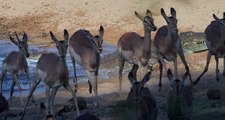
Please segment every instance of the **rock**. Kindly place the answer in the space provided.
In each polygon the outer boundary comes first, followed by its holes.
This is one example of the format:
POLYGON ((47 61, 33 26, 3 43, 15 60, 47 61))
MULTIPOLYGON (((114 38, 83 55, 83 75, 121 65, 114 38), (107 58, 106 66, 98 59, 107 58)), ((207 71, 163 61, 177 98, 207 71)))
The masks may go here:
MULTIPOLYGON (((76 110, 76 107, 75 107, 73 98, 71 98, 63 107, 61 111, 68 112, 76 110)), ((80 110, 82 110, 86 108, 87 107, 87 103, 83 98, 79 97, 77 98, 78 104, 78 106, 80 110)))
POLYGON ((89 113, 85 113, 81 115, 74 119, 75 120, 101 120, 93 114, 89 113))
POLYGON ((209 99, 214 99, 212 100, 220 99, 221 98, 221 94, 219 89, 215 88, 211 88, 207 91, 207 95, 209 99))

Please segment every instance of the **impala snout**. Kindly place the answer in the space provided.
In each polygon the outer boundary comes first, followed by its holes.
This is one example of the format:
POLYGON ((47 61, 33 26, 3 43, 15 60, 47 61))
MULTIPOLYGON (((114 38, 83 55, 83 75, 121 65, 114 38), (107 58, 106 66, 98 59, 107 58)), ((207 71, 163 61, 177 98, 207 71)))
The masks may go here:
POLYGON ((153 26, 153 31, 156 31, 157 29, 157 27, 155 26, 153 26))
POLYGON ((65 58, 65 55, 63 55, 59 56, 63 59, 65 58))
POLYGON ((175 32, 178 32, 178 29, 174 29, 175 32))
POLYGON ((104 50, 101 48, 98 49, 100 53, 104 50))

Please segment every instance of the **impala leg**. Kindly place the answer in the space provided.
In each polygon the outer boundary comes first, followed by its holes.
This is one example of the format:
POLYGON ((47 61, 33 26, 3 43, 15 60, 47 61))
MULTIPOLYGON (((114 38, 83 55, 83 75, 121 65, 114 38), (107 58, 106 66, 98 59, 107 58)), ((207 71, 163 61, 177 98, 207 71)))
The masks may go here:
POLYGON ((12 84, 10 88, 10 99, 9 97, 10 104, 12 101, 12 95, 13 97, 14 88, 15 84, 16 84, 14 80, 12 80, 12 84))
POLYGON ((45 89, 46 101, 48 108, 47 108, 48 110, 48 114, 51 114, 50 110, 51 112, 50 101, 50 89, 47 84, 46 86, 45 84, 45 89))
POLYGON ((77 112, 77 116, 81 115, 80 114, 80 111, 78 105, 76 94, 72 89, 69 84, 65 84, 64 86, 66 90, 70 92, 72 94, 75 104, 75 105, 77 112))
POLYGON ((20 120, 22 120, 25 114, 25 112, 27 105, 28 104, 30 99, 33 95, 33 93, 40 82, 42 80, 40 79, 39 78, 36 74, 35 77, 34 82, 30 90, 30 92, 28 96, 25 104, 22 112, 20 120))
POLYGON ((186 62, 184 54, 182 48, 179 52, 178 50, 178 53, 185 67, 186 71, 188 74, 191 84, 192 87, 193 84, 192 77, 191 76, 187 62, 186 62))
POLYGON ((224 69, 223 67, 223 79, 225 76, 225 56, 223 59, 224 64, 223 62, 224 69))
MULTIPOLYGON (((29 69, 28 66, 25 70, 25 73, 29 87, 29 89, 31 89, 31 85, 30 78, 29 69)), ((32 102, 34 102, 34 97, 32 95, 32 102)))
POLYGON ((18 90, 20 93, 21 104, 24 105, 24 103, 22 93, 22 89, 18 80, 18 78, 17 74, 12 73, 14 74, 12 74, 13 78, 13 79, 16 84, 18 88, 18 90))
POLYGON ((179 78, 178 77, 178 73, 177 62, 177 56, 173 62, 174 62, 174 69, 175 79, 179 78))
POLYGON ((157 55, 159 64, 160 74, 160 79, 158 84, 159 88, 158 90, 160 93, 162 86, 162 81, 161 83, 162 78, 163 66, 166 71, 167 69, 167 67, 165 62, 162 56, 161 55, 157 55))
POLYGON ((162 81, 161 83, 162 78, 163 66, 161 61, 159 60, 158 60, 160 72, 160 76, 158 86, 159 87, 158 91, 160 92, 162 87, 162 81))
POLYGON ((139 80, 141 80, 143 75, 144 69, 144 68, 141 62, 139 60, 138 65, 139 67, 140 65, 140 69, 139 72, 140 70, 139 74, 140 72, 139 76, 139 80))
POLYGON ((74 82, 73 80, 74 84, 74 89, 76 93, 78 89, 78 85, 76 71, 76 62, 74 58, 74 57, 71 56, 72 53, 70 53, 71 60, 73 65, 74 75, 74 82))
POLYGON ((2 86, 3 80, 5 76, 7 71, 6 70, 5 71, 3 67, 2 74, 0 80, 0 93, 2 93, 2 86))
POLYGON ((94 74, 94 81, 95 89, 96 93, 95 96, 98 97, 98 69, 100 68, 97 68, 94 74))
POLYGON ((208 71, 208 68, 212 54, 209 52, 208 52, 206 64, 205 68, 202 74, 198 77, 194 83, 194 85, 196 85, 204 74, 208 71))
POLYGON ((31 86, 29 73, 29 68, 26 68, 25 71, 26 76, 29 87, 31 90, 31 86))
POLYGON ((98 97, 97 86, 97 77, 96 72, 88 71, 86 71, 89 79, 91 83, 91 85, 94 85, 93 88, 95 96, 96 97, 98 97))
POLYGON ((220 72, 218 68, 219 60, 217 56, 215 56, 216 66, 216 80, 219 81, 219 72, 220 72))
POLYGON ((51 108, 49 108, 50 112, 49 111, 50 115, 54 115, 53 108, 54 104, 54 100, 59 87, 61 86, 59 85, 55 86, 52 88, 50 99, 50 105, 47 105, 51 108))
POLYGON ((122 75, 125 61, 125 59, 121 57, 120 59, 119 57, 119 93, 121 96, 121 92, 122 80, 122 75))

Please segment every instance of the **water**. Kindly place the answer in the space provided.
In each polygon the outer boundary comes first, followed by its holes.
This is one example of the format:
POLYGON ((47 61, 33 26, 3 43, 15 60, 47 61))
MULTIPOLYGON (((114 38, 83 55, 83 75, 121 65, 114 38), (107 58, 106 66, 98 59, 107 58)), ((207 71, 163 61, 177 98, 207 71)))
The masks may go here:
MULTIPOLYGON (((27 58, 29 68, 31 83, 32 83, 34 75, 34 72, 36 65, 38 59, 43 52, 50 52, 57 53, 57 49, 54 47, 50 48, 46 48, 36 45, 29 45, 29 51, 31 55, 31 58, 30 56, 28 60, 27 58)), ((4 40, 0 40, 0 74, 2 74, 2 62, 5 57, 12 51, 18 51, 18 48, 8 40, 9 41, 4 40)), ((88 81, 87 76, 84 70, 81 65, 76 65, 76 71, 79 83, 82 83, 88 81)), ((12 78, 11 74, 7 73, 7 74, 3 81, 3 95, 4 93, 5 92, 9 92, 12 80, 12 78)), ((105 56, 112 53, 116 50, 115 46, 110 45, 105 43, 103 43, 103 52, 101 53, 101 57, 103 60, 104 56, 105 56)), ((29 87, 27 83, 27 80, 24 74, 20 74, 19 77, 19 81, 22 88, 22 89, 26 91, 29 90, 29 87)), ((69 71, 69 76, 70 78, 74 77, 73 67, 69 54, 67 54, 66 59, 67 64, 69 71)), ((99 69, 99 79, 106 79, 108 78, 108 74, 110 71, 110 69, 99 69)), ((42 84, 37 87, 43 87, 43 84, 41 83, 42 84)), ((17 90, 17 89, 16 85, 14 89, 17 90)))

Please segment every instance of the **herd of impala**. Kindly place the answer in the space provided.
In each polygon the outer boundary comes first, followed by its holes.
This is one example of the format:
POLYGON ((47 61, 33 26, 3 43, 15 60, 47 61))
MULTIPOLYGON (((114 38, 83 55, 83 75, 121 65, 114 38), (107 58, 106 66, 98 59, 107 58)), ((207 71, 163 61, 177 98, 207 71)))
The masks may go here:
MULTIPOLYGON (((121 93, 122 83, 122 74, 125 61, 133 65, 133 67, 129 73, 128 78, 131 84, 131 88, 126 101, 126 109, 128 120, 156 120, 158 114, 157 103, 154 97, 148 88, 143 85, 150 80, 151 70, 144 75, 142 74, 144 69, 148 68, 148 62, 151 57, 151 32, 157 30, 153 43, 157 54, 160 72, 159 81, 159 92, 161 89, 162 85, 161 81, 163 68, 167 70, 167 76, 171 88, 167 100, 167 108, 168 118, 171 120, 186 120, 190 119, 192 102, 193 102, 192 86, 197 84, 202 76, 207 72, 211 57, 213 54, 215 56, 216 66, 216 79, 219 80, 218 58, 224 57, 224 67, 223 76, 225 76, 225 11, 222 19, 218 18, 214 13, 213 16, 214 20, 208 25, 205 31, 205 38, 206 44, 209 50, 208 53, 206 66, 202 74, 198 77, 196 81, 192 81, 188 65, 185 59, 178 31, 177 25, 176 10, 173 8, 170 9, 170 16, 166 15, 165 11, 161 7, 161 14, 167 23, 167 24, 157 29, 154 23, 151 11, 147 10, 144 17, 135 11, 135 15, 143 22, 144 30, 144 37, 141 36, 135 32, 128 32, 123 34, 118 41, 117 48, 119 63, 119 93, 121 93), (179 80, 177 66, 177 55, 179 55, 186 69, 186 73, 179 80), (174 74, 167 67, 164 58, 168 61, 173 61, 174 65, 174 74), (140 76, 144 76, 141 81, 137 79, 137 71, 139 67, 141 67, 140 76), (190 85, 187 86, 183 83, 188 76, 190 80, 190 85)), ((35 70, 35 74, 32 87, 30 83, 29 70, 26 58, 29 58, 28 43, 27 45, 28 37, 25 32, 21 40, 15 31, 16 41, 13 36, 9 36, 11 42, 18 46, 19 50, 11 52, 2 62, 2 73, 0 79, 0 118, 2 117, 6 120, 8 115, 9 105, 2 93, 2 83, 7 71, 12 74, 12 84, 10 90, 10 96, 9 101, 12 101, 13 90, 15 85, 16 84, 20 93, 21 103, 24 107, 21 116, 21 120, 24 117, 27 105, 31 97, 34 101, 33 93, 37 86, 42 81, 45 85, 45 91, 47 99, 47 111, 45 119, 55 119, 53 110, 54 100, 56 94, 59 87, 63 86, 68 91, 72 94, 75 104, 78 117, 74 120, 90 120, 99 119, 91 114, 84 114, 80 115, 76 94, 77 88, 76 63, 83 65, 87 74, 90 88, 90 92, 92 92, 92 84, 95 97, 98 98, 98 88, 97 80, 100 61, 100 54, 102 51, 102 47, 104 31, 104 27, 100 25, 99 34, 94 36, 87 30, 81 29, 77 31, 70 37, 68 31, 64 29, 64 40, 58 40, 50 30, 50 36, 56 45, 59 54, 51 53, 43 53, 37 63, 35 70), (25 103, 22 96, 20 84, 18 78, 18 74, 24 71, 30 88, 30 92, 25 103), (67 47, 73 64, 74 72, 74 91, 69 82, 68 69, 66 63, 67 47)), ((98 106, 98 99, 97 100, 95 105, 98 106)))

